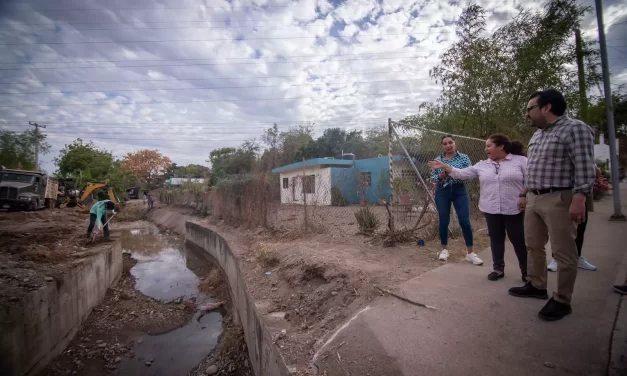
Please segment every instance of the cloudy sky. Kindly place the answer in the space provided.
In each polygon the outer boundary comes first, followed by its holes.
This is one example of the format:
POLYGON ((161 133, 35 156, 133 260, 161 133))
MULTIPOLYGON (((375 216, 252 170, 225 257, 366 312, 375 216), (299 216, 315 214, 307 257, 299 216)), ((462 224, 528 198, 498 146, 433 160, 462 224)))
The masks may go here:
MULTIPOLYGON (((315 122, 318 134, 326 127, 363 128, 415 113, 420 102, 436 99, 441 88, 428 78, 428 70, 438 63, 438 56, 455 41, 455 23, 468 1, 358 0, 209 0, 119 1, 73 0, 21 1, 0 1, 0 127, 16 131, 26 130, 29 120, 48 125, 45 131, 54 150, 42 158, 42 167, 52 173, 55 169, 52 161, 62 146, 80 137, 120 155, 143 148, 157 148, 178 164, 205 163, 210 149, 237 145, 259 134, 275 121, 283 129, 306 122, 315 122)), ((627 82, 627 0, 605 0, 604 9, 613 87, 627 82)), ((488 13, 487 29, 492 31, 512 19, 521 9, 523 0, 478 0, 488 13)), ((597 37, 596 20, 593 13, 584 23, 584 36, 597 37)), ((593 0, 584 0, 584 4, 593 6, 593 0)), ((542 7, 542 2, 525 6, 542 7)))

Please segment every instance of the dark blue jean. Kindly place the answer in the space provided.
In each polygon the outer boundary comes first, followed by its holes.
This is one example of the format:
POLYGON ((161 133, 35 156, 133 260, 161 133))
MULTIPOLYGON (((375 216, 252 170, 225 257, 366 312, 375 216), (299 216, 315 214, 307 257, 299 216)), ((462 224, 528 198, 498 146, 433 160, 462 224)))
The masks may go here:
POLYGON ((467 190, 465 184, 450 184, 445 187, 438 187, 435 192, 435 201, 439 216, 439 232, 441 245, 446 246, 448 243, 448 228, 450 221, 451 204, 453 204, 462 232, 467 247, 473 246, 473 236, 470 221, 470 202, 467 190))

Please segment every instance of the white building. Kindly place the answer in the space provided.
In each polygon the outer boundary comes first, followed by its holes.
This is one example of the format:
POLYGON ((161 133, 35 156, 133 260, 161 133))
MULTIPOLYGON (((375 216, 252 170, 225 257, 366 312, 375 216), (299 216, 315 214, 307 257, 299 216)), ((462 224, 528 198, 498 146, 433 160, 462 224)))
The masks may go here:
MULTIPOLYGON (((611 154, 610 152, 610 148, 609 144, 605 144, 604 135, 600 133, 599 138, 599 144, 594 144, 594 153, 595 161, 600 162, 609 162, 611 154)), ((619 155, 619 141, 620 140, 616 139, 616 147, 617 155, 619 155)))

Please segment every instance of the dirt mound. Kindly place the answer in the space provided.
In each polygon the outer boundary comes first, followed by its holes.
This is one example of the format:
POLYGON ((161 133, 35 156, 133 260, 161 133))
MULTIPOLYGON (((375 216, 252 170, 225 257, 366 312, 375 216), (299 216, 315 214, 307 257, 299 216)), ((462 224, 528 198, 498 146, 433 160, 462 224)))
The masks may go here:
POLYGON ((42 210, 34 212, 26 212, 0 213, 0 304, 7 301, 18 301, 23 294, 39 288, 49 281, 62 273, 73 260, 87 256, 92 252, 93 244, 89 244, 85 234, 89 219, 88 210, 76 208, 64 208, 51 210, 42 210))

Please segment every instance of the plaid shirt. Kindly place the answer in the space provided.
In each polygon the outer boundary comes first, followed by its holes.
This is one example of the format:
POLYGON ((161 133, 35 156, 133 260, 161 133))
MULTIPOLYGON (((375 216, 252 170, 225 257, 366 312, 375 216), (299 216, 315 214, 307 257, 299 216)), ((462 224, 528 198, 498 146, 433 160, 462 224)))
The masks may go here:
POLYGON ((531 138, 528 148, 528 163, 526 185, 531 190, 572 187, 574 193, 591 194, 595 179, 594 146, 593 130, 584 122, 562 116, 544 129, 538 129, 531 138))
MULTIPOLYGON (((470 159, 467 155, 462 153, 457 152, 449 161, 445 157, 445 153, 443 153, 439 156, 434 159, 437 160, 456 168, 463 169, 472 166, 472 163, 470 159)), ((445 171, 442 169, 434 169, 431 173, 431 181, 437 184, 437 188, 442 188, 447 186, 450 184, 461 184, 466 183, 461 179, 455 179, 449 176, 444 179, 440 180, 439 177, 440 172, 441 173, 445 171)))

